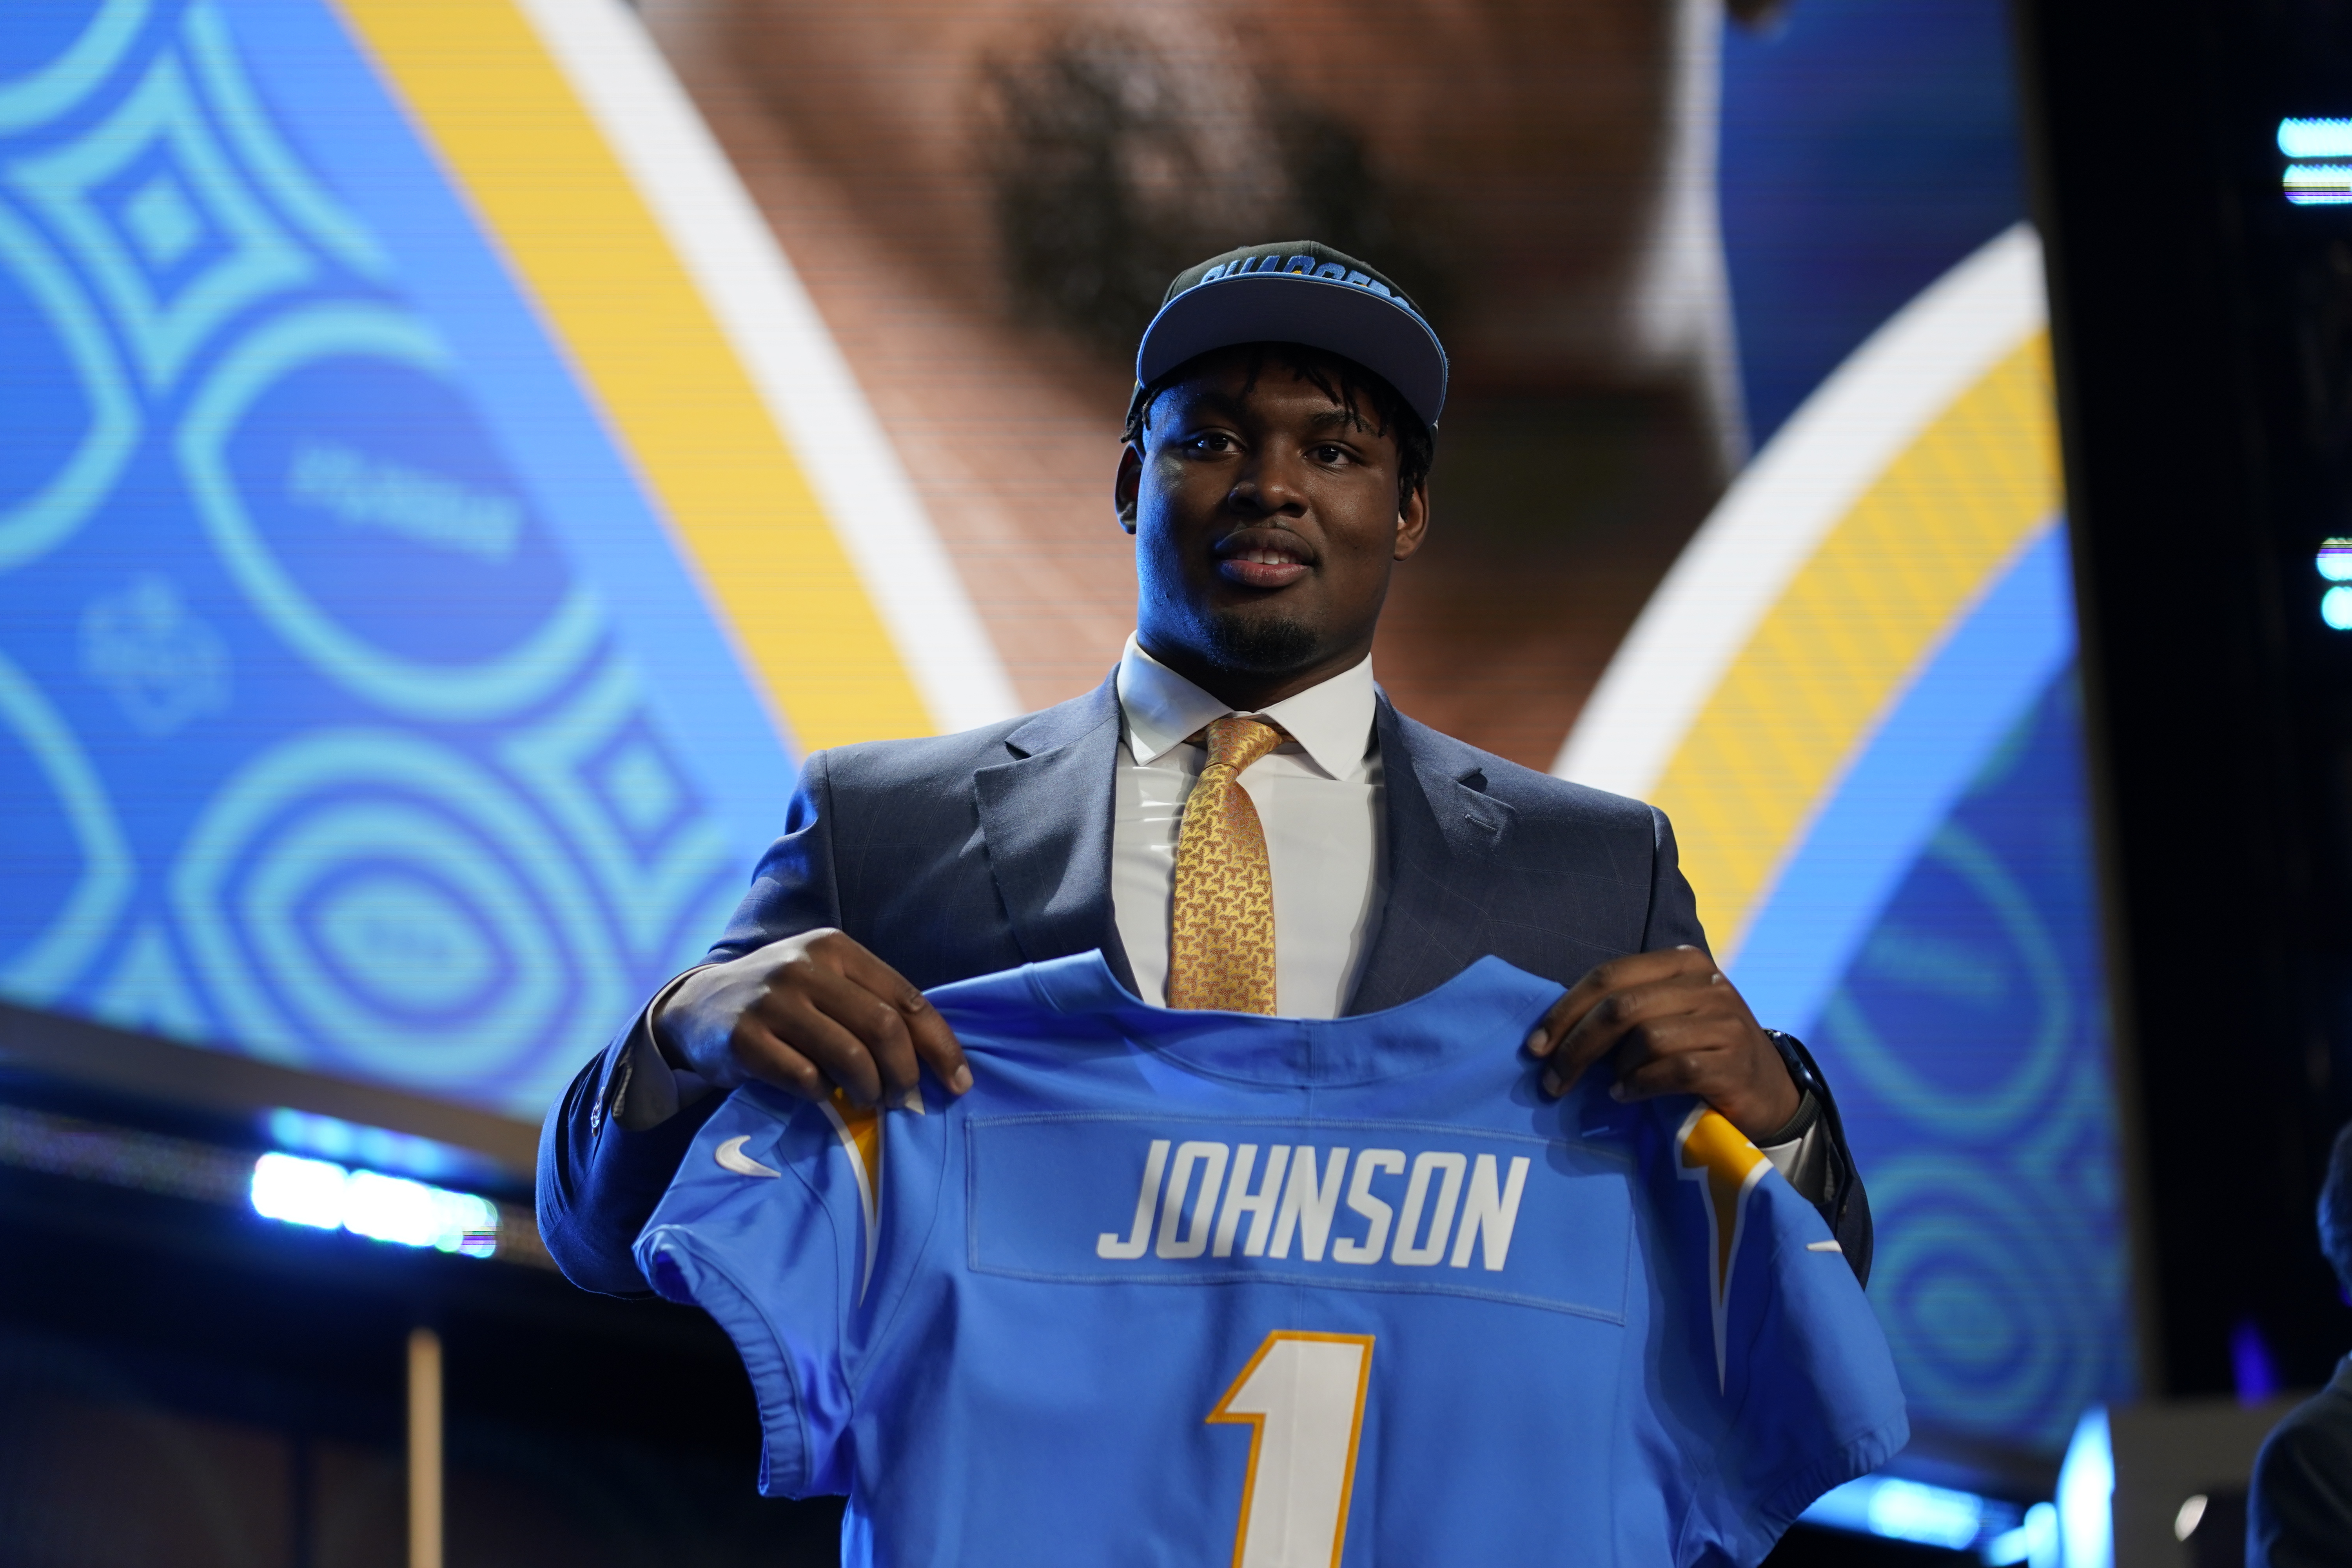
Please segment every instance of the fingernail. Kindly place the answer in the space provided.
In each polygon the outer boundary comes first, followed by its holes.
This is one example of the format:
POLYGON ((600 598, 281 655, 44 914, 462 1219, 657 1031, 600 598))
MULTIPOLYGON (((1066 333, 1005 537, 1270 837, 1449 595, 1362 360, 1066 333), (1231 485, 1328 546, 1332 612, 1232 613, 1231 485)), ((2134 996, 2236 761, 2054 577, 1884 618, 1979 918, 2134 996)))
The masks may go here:
POLYGON ((1559 1074, 1548 1071, 1542 1078, 1542 1087, 1544 1094, 1556 1098, 1563 1091, 1564 1085, 1559 1074))
POLYGON ((898 1104, 898 1109, 918 1115, 928 1114, 919 1088, 910 1087, 902 1097, 898 1104))
POLYGON ((1544 1055, 1548 1048, 1547 1036, 1543 1030, 1538 1029, 1529 1033, 1522 1047, 1532 1054, 1538 1056, 1544 1055))
POLYGON ((960 1064, 949 1082, 949 1086, 955 1094, 961 1095, 968 1091, 972 1086, 972 1076, 968 1067, 960 1064))
POLYGON ((1622 1103, 1626 1098, 1624 1088, 1622 1083, 1613 1083, 1610 1086, 1609 1092, 1611 1097, 1613 1100, 1622 1103))

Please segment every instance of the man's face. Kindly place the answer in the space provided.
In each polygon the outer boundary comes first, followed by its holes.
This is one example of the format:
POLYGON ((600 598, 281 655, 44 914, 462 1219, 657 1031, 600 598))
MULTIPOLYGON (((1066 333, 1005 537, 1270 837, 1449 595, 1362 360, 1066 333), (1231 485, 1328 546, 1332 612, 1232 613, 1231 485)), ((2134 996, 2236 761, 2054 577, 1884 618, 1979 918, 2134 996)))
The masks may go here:
POLYGON ((1369 410, 1350 409, 1280 363, 1265 363, 1253 382, 1248 353, 1237 350, 1206 359, 1197 373, 1160 395, 1153 406, 1141 453, 1131 447, 1123 455, 1116 492, 1121 518, 1136 533, 1139 638, 1152 655, 1226 700, 1258 708, 1352 665, 1368 654, 1393 563, 1419 548, 1428 522, 1424 490, 1418 488, 1400 501, 1395 433, 1377 431, 1369 410))

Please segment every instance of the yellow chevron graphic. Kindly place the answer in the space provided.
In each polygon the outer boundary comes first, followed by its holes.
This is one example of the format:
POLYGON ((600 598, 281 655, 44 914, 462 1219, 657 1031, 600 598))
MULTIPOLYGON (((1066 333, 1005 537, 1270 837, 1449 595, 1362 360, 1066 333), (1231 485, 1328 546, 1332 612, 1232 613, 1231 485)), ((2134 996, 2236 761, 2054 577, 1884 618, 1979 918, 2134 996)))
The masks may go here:
POLYGON ((1743 1234, 1748 1195, 1770 1165, 1766 1157, 1725 1118, 1702 1103, 1695 1108, 1676 1135, 1681 1177, 1702 1184, 1709 1221, 1709 1290, 1719 1390, 1725 1385, 1727 1372, 1727 1312, 1738 1245, 1743 1234))
POLYGON ((933 733, 933 721, 793 449, 766 410, 742 361, 577 94, 512 0, 337 0, 339 7, 452 175, 578 370, 583 389, 607 418, 753 670, 804 751, 866 739, 933 733))

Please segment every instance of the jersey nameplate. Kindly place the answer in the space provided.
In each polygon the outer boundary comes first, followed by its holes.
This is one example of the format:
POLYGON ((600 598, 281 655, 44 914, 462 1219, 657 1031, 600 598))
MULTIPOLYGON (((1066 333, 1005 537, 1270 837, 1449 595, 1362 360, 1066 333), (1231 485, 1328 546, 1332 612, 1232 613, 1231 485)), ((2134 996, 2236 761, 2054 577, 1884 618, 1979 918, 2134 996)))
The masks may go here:
POLYGON ((967 1125, 971 1268, 984 1272, 1064 1282, 1203 1285, 1245 1280, 1462 1295, 1622 1321, 1631 1247, 1630 1163, 1617 1152, 1580 1143, 1411 1122, 1259 1121, 1081 1114, 973 1119, 967 1125))

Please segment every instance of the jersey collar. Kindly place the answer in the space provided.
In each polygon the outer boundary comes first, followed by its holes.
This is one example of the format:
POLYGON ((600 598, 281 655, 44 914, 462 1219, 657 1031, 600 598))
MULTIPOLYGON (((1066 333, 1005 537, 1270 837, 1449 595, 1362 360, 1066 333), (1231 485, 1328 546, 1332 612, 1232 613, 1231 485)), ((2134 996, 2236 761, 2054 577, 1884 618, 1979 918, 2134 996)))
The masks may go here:
POLYGON ((1409 1076, 1470 1055, 1524 1065, 1517 1054, 1526 1036, 1564 988, 1491 956, 1481 958, 1442 984, 1415 999, 1379 1012, 1328 1020, 1201 1010, 1169 1009, 1147 1005, 1119 984, 1098 951, 1027 965, 1027 973, 1039 999, 1064 1016, 1094 1016, 1105 1032, 1205 1075, 1272 1086, 1337 1087, 1409 1076))

